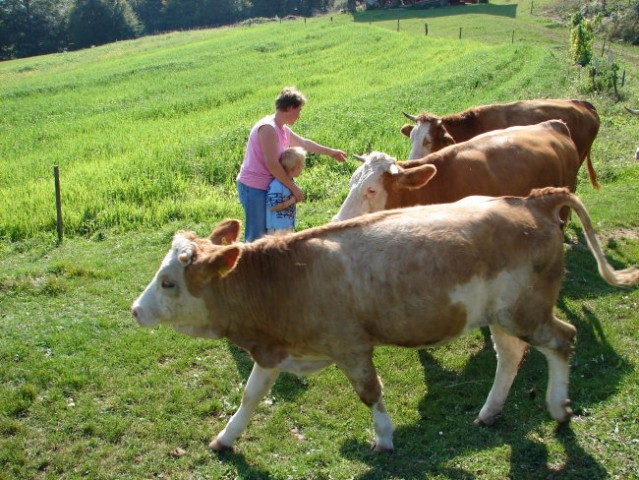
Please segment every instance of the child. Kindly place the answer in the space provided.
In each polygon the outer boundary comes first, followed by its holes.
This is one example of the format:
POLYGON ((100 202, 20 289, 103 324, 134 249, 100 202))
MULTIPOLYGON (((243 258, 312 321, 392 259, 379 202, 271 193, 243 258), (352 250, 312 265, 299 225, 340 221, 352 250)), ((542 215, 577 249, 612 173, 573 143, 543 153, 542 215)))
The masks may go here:
MULTIPOLYGON (((290 190, 277 179, 273 179, 269 185, 266 198, 266 226, 268 234, 291 232, 294 231, 296 211, 295 199, 290 190)), ((304 168, 306 155, 305 150, 300 147, 291 147, 284 150, 281 154, 279 160, 287 174, 293 179, 299 176, 304 168)))

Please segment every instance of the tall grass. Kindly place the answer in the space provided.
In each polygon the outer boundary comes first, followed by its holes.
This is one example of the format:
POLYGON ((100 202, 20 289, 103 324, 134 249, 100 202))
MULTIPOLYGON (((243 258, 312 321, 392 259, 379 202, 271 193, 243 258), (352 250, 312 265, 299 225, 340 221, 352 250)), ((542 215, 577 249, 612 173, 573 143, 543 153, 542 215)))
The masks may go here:
MULTIPOLYGON (((353 22, 343 15, 316 19, 151 37, 87 50, 0 64, 1 127, 0 156, 0 238, 13 243, 56 230, 51 166, 61 166, 65 235, 91 235, 106 229, 128 230, 144 227, 156 227, 175 220, 199 222, 227 213, 238 216, 234 182, 249 129, 255 120, 273 111, 273 101, 281 86, 295 84, 307 94, 309 103, 295 128, 298 133, 353 153, 361 153, 369 146, 403 157, 409 145, 398 133, 402 109, 415 112, 428 108, 442 113, 485 102, 545 96, 564 96, 572 87, 563 52, 525 42, 489 44, 466 41, 452 42, 411 33, 421 19, 406 20, 407 33, 398 33, 375 23, 353 22)), ((320 192, 313 188, 317 176, 342 176, 350 170, 323 160, 313 161, 300 183, 311 192, 311 201, 329 195, 339 199, 343 189, 320 192)))

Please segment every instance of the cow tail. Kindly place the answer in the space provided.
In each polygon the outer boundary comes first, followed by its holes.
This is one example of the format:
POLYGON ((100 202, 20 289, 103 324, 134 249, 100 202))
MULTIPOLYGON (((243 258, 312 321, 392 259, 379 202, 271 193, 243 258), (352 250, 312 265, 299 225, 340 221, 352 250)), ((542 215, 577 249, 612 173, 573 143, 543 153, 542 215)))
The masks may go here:
POLYGON ((591 159, 591 149, 589 148, 586 154, 586 163, 590 181, 593 187, 598 190, 602 187, 598 182, 596 172, 592 164, 591 159))
POLYGON ((581 201, 577 196, 570 194, 563 204, 568 206, 573 209, 581 221, 588 245, 596 260, 599 272, 602 278, 611 285, 619 287, 628 287, 639 283, 639 269, 635 266, 620 270, 616 270, 611 266, 607 260, 599 242, 595 234, 591 220, 585 207, 581 201))
POLYGON ((559 210, 563 207, 570 207, 576 214, 581 222, 588 245, 597 263, 599 272, 602 278, 611 285, 619 287, 628 287, 639 283, 639 269, 635 266, 620 270, 616 270, 610 265, 594 232, 594 229, 588 213, 584 205, 578 197, 573 194, 566 188, 547 187, 533 190, 528 198, 541 203, 541 208, 547 212, 552 212, 553 218, 558 218, 559 210))
MULTIPOLYGON (((601 187, 597 180, 597 175, 592 164, 591 157, 591 146, 586 153, 586 160, 587 168, 591 184, 598 191, 601 187)), ((596 136, 600 123, 600 119, 595 106, 591 103, 586 101, 579 101, 579 103, 585 107, 593 116, 596 120, 597 124, 597 131, 594 132, 596 136)))

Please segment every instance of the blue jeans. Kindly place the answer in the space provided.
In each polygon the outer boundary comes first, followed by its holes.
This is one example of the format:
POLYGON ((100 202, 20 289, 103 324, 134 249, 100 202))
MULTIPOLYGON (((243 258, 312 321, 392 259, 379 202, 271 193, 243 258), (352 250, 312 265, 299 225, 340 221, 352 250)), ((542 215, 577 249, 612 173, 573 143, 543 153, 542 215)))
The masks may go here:
POLYGON ((239 200, 244 210, 245 216, 245 220, 244 229, 246 242, 251 242, 265 235, 266 233, 266 190, 262 190, 250 187, 238 181, 237 184, 239 200))

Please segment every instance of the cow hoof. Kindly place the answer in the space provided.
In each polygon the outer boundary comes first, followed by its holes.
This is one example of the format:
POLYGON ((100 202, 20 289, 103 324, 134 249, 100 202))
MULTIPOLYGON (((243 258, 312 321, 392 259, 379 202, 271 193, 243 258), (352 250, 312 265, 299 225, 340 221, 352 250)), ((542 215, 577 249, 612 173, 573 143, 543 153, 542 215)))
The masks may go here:
POLYGON ((224 444, 217 439, 215 439, 209 443, 208 448, 212 451, 218 453, 226 452, 231 450, 232 452, 233 448, 232 446, 228 446, 224 444))
POLYGON ((384 453, 386 452, 391 453, 393 450, 393 446, 385 446, 374 442, 371 444, 371 448, 374 453, 384 453))
POLYGON ((479 427, 492 427, 495 423, 500 416, 501 418, 501 412, 499 413, 494 414, 496 415, 487 415, 484 417, 480 417, 482 416, 477 417, 473 423, 479 427))
POLYGON ((476 418, 473 423, 477 426, 480 427, 488 427, 494 425, 497 420, 497 418, 502 414, 495 414, 497 415, 488 416, 484 418, 480 417, 476 418))
POLYGON ((566 399, 567 400, 563 401, 561 406, 553 410, 549 408, 551 412, 551 416, 560 424, 568 424, 573 416, 573 411, 570 407, 570 400, 566 399))
POLYGON ((557 422, 561 425, 565 425, 569 424, 574 414, 573 411, 568 405, 571 401, 567 401, 567 404, 565 408, 565 414, 563 418, 557 419, 557 422))
POLYGON ((474 423, 475 426, 482 427, 490 426, 492 424, 489 424, 485 421, 479 418, 476 418, 473 423, 474 423))

